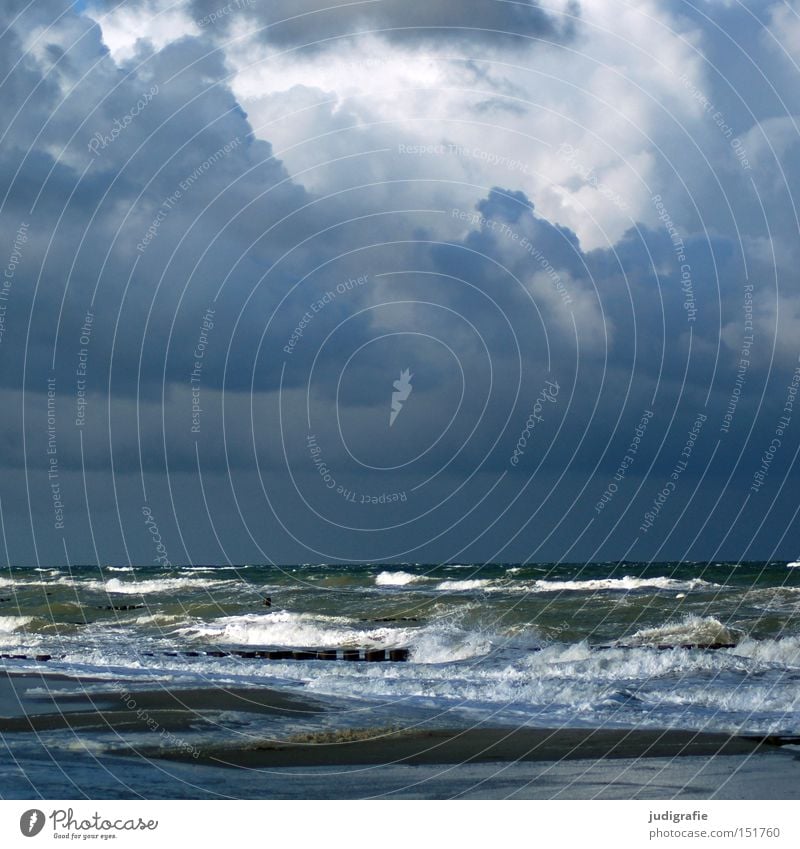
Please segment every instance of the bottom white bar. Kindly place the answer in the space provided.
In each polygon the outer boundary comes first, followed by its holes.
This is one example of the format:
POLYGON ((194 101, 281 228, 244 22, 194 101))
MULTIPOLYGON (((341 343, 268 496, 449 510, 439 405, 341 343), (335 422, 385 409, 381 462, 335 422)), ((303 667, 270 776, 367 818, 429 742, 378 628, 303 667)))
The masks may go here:
POLYGON ((304 801, 34 801, 0 801, 0 846, 29 848, 39 843, 83 843, 204 849, 232 849, 239 846, 301 847, 406 849, 437 846, 438 841, 464 849, 515 846, 551 846, 626 849, 630 847, 768 847, 800 847, 797 802, 755 801, 650 802, 646 801, 304 801))

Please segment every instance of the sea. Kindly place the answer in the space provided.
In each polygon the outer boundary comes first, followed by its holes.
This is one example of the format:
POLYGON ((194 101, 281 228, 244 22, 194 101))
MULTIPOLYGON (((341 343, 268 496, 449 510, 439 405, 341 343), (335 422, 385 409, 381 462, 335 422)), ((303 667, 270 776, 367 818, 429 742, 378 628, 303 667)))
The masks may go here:
MULTIPOLYGON (((113 693, 130 708, 131 694, 149 690, 271 690, 311 701, 324 709, 313 714, 292 710, 264 714, 210 701, 201 721, 181 730, 180 745, 241 745, 253 740, 279 739, 324 728, 519 727, 677 728, 754 735, 800 734, 800 563, 768 562, 341 564, 288 565, 74 566, 67 568, 4 568, 0 573, 0 667, 15 678, 19 711, 69 710, 69 694, 113 693), (377 651, 383 662, 335 659, 356 652, 377 651), (270 650, 284 650, 282 659, 269 659, 270 650)), ((154 752, 177 743, 159 727, 54 727, 26 734, 0 717, 0 738, 8 756, 0 767, 0 795, 38 793, 78 755, 95 778, 82 773, 75 786, 97 793, 107 789, 98 763, 121 763, 132 748, 154 752)), ((14 714, 7 697, 0 714, 14 714)))

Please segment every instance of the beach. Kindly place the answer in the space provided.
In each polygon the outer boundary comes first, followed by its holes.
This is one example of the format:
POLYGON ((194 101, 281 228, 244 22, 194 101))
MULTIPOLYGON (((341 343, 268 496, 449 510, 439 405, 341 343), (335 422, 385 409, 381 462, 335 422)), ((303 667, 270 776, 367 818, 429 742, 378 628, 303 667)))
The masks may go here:
POLYGON ((750 566, 677 564, 552 566, 446 564, 379 566, 111 568, 13 570, 2 580, 6 608, 0 616, 0 738, 9 757, 0 774, 0 795, 70 797, 80 788, 95 798, 305 798, 365 798, 373 796, 563 798, 791 798, 797 785, 800 646, 795 624, 800 572, 783 564, 750 566))
POLYGON ((0 732, 10 752, 25 756, 0 770, 3 798, 25 797, 25 781, 39 781, 45 768, 52 795, 68 797, 72 780, 94 798, 118 798, 130 795, 158 798, 280 798, 642 798, 665 799, 714 798, 800 798, 800 739, 738 736, 670 729, 440 727, 401 729, 367 727, 338 729, 320 721, 317 730, 257 739, 245 734, 237 743, 200 742, 196 733, 205 726, 213 729, 227 712, 248 713, 266 720, 301 714, 319 719, 336 710, 321 701, 294 697, 266 688, 126 689, 120 702, 120 691, 101 682, 40 674, 4 675, 0 680, 0 732), (104 747, 91 744, 92 735, 118 739, 104 747), (71 734, 54 747, 47 736, 55 732, 71 734), (160 745, 153 745, 148 736, 157 726, 160 745), (91 787, 102 776, 101 786, 91 787))

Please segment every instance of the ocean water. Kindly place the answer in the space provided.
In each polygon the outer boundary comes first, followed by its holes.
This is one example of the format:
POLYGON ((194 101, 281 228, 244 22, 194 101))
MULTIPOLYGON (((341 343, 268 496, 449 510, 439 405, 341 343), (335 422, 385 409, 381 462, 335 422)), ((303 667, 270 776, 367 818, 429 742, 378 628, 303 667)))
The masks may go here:
MULTIPOLYGON (((664 563, 375 565, 128 567, 0 570, 0 653, 25 656, 0 660, 0 669, 45 675, 16 688, 30 703, 66 711, 77 679, 82 693, 174 688, 219 690, 263 687, 312 699, 323 709, 312 716, 292 710, 269 715, 228 708, 208 711, 206 721, 181 730, 181 738, 233 744, 330 727, 413 727, 421 722, 450 728, 499 725, 681 728, 755 734, 800 733, 800 567, 782 563, 664 563), (276 648, 407 648, 409 661, 380 663, 208 656, 205 652, 276 648), (51 654, 47 663, 32 658, 51 654)), ((50 750, 113 755, 131 746, 168 746, 175 740, 153 733, 97 727, 81 731, 53 729, 37 735, 50 750)), ((4 746, 22 758, 32 736, 3 730, 4 746)))

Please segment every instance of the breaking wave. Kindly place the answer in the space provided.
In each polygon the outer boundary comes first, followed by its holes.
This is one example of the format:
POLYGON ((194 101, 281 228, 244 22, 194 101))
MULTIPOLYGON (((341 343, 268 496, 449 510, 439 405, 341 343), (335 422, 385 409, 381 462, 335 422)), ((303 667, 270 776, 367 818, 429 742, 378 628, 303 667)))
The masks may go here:
POLYGON ((408 572, 402 571, 393 572, 389 571, 381 571, 375 578, 375 584, 379 586, 404 586, 409 584, 416 583, 426 580, 425 576, 416 575, 408 572))
POLYGON ((158 579, 138 581, 125 581, 115 578, 109 580, 104 583, 92 582, 96 588, 101 588, 110 593, 131 594, 135 595, 170 592, 176 590, 205 588, 219 585, 227 582, 223 581, 188 577, 186 578, 158 579))
POLYGON ((720 586, 698 578, 684 581, 663 576, 652 578, 637 578, 629 576, 621 578, 597 579, 578 581, 556 581, 538 580, 534 582, 532 589, 538 592, 573 591, 600 591, 604 590, 621 591, 626 591, 651 588, 677 591, 694 589, 702 587, 715 587, 720 586))
POLYGON ((742 635, 734 629, 730 629, 714 617, 701 617, 694 615, 689 615, 679 622, 669 623, 660 626, 642 629, 620 642, 627 645, 642 646, 652 645, 721 644, 736 644, 742 635))
POLYGON ((486 589, 492 585, 493 581, 486 579, 469 579, 467 580, 449 580, 439 583, 436 589, 442 591, 466 591, 478 589, 486 589))
POLYGON ((408 639, 408 629, 380 627, 373 629, 359 628, 354 620, 316 614, 283 611, 267 614, 249 614, 226 617, 180 629, 179 632, 194 638, 229 644, 299 647, 359 647, 374 648, 405 645, 408 639))
POLYGON ((32 621, 33 617, 27 616, 0 616, 0 635, 9 634, 27 625, 32 621))

